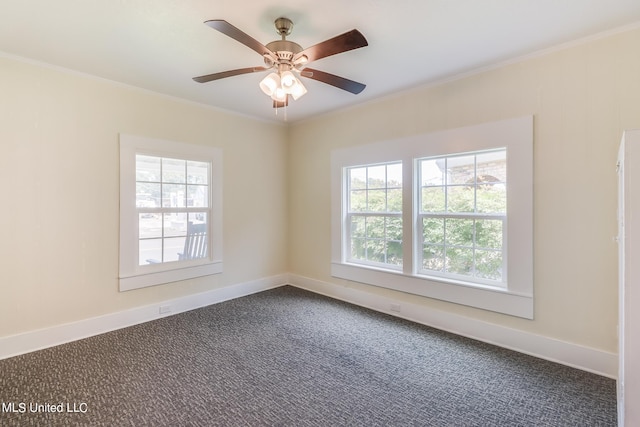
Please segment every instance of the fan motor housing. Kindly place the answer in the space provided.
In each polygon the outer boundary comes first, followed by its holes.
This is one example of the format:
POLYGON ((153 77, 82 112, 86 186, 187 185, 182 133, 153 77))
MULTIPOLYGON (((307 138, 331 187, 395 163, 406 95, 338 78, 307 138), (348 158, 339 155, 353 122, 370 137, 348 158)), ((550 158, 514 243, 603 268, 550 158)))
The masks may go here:
POLYGON ((287 40, 278 40, 269 43, 265 46, 271 51, 276 53, 279 59, 286 60, 291 60, 294 55, 302 51, 303 49, 300 45, 294 42, 287 40))

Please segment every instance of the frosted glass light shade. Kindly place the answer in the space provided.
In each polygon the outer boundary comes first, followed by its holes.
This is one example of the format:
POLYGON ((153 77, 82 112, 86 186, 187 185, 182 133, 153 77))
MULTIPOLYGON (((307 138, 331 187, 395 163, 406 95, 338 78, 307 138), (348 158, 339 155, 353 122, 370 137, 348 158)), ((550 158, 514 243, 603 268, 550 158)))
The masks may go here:
POLYGON ((307 89, 305 87, 299 79, 296 79, 296 84, 292 87, 291 92, 290 92, 294 100, 296 100, 303 96, 303 95, 307 93, 307 89))
POLYGON ((292 89, 295 85, 297 80, 293 73, 290 71, 285 71, 281 73, 281 85, 286 92, 290 94, 292 89))
POLYGON ((282 102, 286 101, 287 97, 287 94, 285 90, 281 87, 277 87, 274 92, 271 96, 272 99, 276 101, 282 102))
POLYGON ((260 88, 265 94, 269 96, 273 96, 276 91, 280 86, 280 82, 281 80, 279 75, 275 73, 271 73, 263 79, 259 84, 260 88))

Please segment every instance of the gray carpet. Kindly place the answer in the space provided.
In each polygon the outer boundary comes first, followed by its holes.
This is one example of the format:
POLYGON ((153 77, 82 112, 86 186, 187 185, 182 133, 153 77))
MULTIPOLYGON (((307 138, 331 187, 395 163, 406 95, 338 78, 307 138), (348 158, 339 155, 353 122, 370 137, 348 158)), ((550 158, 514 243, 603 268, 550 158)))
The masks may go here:
POLYGON ((0 425, 193 426, 616 426, 616 392, 613 380, 443 332, 287 286, 48 349, 0 361, 0 414, 0 425), (31 413, 31 404, 48 404, 53 407, 61 403, 81 412, 31 413), (6 412, 10 401, 17 412, 23 402, 25 413, 6 412))

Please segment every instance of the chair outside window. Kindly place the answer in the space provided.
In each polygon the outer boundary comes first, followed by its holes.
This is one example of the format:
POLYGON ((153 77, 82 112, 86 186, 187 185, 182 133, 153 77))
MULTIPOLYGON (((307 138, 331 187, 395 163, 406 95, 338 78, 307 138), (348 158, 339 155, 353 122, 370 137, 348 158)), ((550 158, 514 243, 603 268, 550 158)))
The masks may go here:
POLYGON ((203 258, 207 256, 207 231, 205 223, 195 224, 188 222, 187 233, 183 252, 178 254, 180 260, 185 260, 203 258))
MULTIPOLYGON (((177 253, 178 257, 177 261, 181 261, 204 258, 208 256, 207 223, 201 223, 195 224, 190 221, 187 224, 187 233, 184 239, 184 247, 182 252, 177 253)), ((155 259, 146 259, 147 263, 152 264, 162 263, 162 261, 155 259)))

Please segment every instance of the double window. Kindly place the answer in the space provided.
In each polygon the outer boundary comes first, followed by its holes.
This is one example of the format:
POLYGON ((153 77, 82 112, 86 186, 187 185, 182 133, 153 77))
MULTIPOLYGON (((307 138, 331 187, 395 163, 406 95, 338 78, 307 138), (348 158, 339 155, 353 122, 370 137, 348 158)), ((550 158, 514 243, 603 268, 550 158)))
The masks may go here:
POLYGON ((120 290, 127 290, 222 272, 221 249, 221 156, 219 150, 214 148, 124 135, 120 136, 121 161, 121 181, 120 274, 120 290))
POLYGON ((338 277, 528 318, 533 317, 532 241, 532 116, 499 122, 334 151, 332 158, 333 179, 333 231, 332 274, 338 277))

